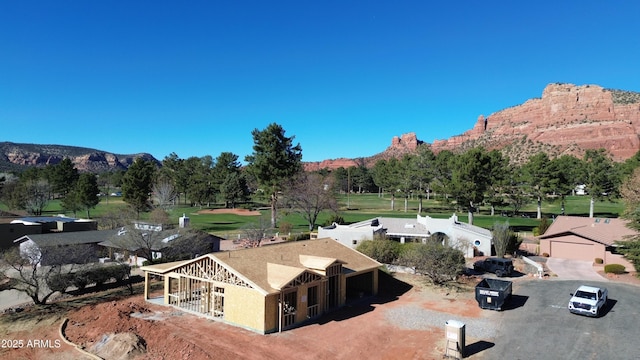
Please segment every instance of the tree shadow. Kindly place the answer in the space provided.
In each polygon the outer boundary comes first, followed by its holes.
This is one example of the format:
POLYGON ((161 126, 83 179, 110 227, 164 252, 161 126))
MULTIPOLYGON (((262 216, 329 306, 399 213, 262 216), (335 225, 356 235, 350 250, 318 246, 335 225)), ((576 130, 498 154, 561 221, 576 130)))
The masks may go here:
POLYGON ((469 357, 477 354, 481 352, 489 349, 495 346, 495 343, 490 342, 482 340, 481 340, 472 344, 466 345, 464 351, 464 357, 469 357))

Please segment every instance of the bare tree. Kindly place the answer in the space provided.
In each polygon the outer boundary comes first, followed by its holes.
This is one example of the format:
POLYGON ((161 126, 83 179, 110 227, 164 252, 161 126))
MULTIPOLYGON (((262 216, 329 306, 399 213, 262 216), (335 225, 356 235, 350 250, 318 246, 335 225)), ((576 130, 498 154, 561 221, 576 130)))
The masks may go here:
POLYGON ((260 246, 262 240, 270 236, 274 229, 270 227, 270 221, 265 216, 261 216, 258 218, 258 222, 250 223, 243 227, 242 232, 243 236, 247 242, 246 247, 256 247, 260 246))
POLYGON ((137 226, 129 225, 122 228, 116 236, 109 240, 112 246, 125 251, 137 254, 150 262, 153 262, 160 257, 160 251, 164 248, 168 247, 170 242, 179 236, 178 232, 174 230, 166 230, 156 229, 135 227, 137 226))
POLYGON ((51 191, 51 187, 47 181, 42 179, 37 180, 32 180, 28 181, 25 185, 26 190, 25 197, 25 201, 24 205, 27 212, 34 215, 41 215, 49 200, 49 195, 51 191))
POLYGON ((334 176, 323 176, 317 173, 313 173, 301 172, 289 182, 285 190, 286 204, 293 211, 300 214, 308 223, 310 231, 314 229, 318 215, 325 210, 332 210, 337 211, 338 205, 336 195, 334 189, 334 176))
POLYGON ((64 292, 71 284, 72 275, 77 269, 82 267, 93 259, 94 255, 90 246, 86 245, 50 246, 39 248, 34 244, 23 246, 22 250, 18 247, 14 247, 5 251, 2 255, 1 267, 2 271, 9 280, 7 287, 24 293, 28 296, 38 305, 46 304, 49 298, 57 292, 64 292))
POLYGON ((127 207, 111 210, 103 214, 99 219, 99 225, 101 229, 112 230, 120 228, 130 223, 130 221, 136 217, 136 213, 132 207, 126 206, 127 207))
POLYGON ((159 207, 166 211, 170 209, 175 204, 175 200, 177 196, 177 193, 175 188, 171 182, 165 179, 162 179, 154 183, 152 191, 153 191, 154 198, 158 206, 159 207))

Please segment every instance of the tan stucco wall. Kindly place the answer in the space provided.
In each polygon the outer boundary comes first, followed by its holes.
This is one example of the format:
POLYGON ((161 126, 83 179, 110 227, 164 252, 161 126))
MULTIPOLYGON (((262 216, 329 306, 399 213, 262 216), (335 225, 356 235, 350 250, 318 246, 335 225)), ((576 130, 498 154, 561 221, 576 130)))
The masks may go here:
POLYGON ((609 264, 619 264, 624 265, 627 271, 635 271, 633 265, 621 255, 613 254, 607 251, 605 245, 587 240, 576 236, 567 236, 557 238, 540 240, 540 253, 548 253, 551 257, 590 261, 594 262, 597 257, 603 259, 604 265, 609 264))
POLYGON ((604 264, 620 264, 624 266, 625 266, 625 270, 629 272, 634 272, 635 268, 632 263, 623 257, 623 255, 615 254, 609 253, 611 252, 606 252, 606 256, 604 259, 604 264))
POLYGON ((265 311, 265 296, 253 289, 237 286, 225 286, 225 291, 224 296, 225 300, 224 305, 224 321, 259 332, 264 333, 266 329, 264 319, 266 318, 265 311))

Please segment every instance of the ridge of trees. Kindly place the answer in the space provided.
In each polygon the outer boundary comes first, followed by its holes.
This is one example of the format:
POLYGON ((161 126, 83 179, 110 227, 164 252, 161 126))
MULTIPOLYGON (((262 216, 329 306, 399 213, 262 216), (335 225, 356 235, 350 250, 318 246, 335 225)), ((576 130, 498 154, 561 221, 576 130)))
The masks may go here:
POLYGON ((246 165, 240 163, 236 154, 223 151, 216 159, 211 156, 181 158, 174 152, 164 158, 160 167, 145 159, 137 159, 128 170, 94 175, 79 174, 69 159, 43 168, 30 168, 18 174, 6 173, 0 176, 1 201, 11 209, 20 209, 39 216, 49 200, 60 198, 65 210, 73 212, 86 211, 87 218, 98 202, 96 187, 107 192, 122 188, 123 198, 138 214, 151 209, 151 202, 166 209, 180 202, 202 207, 223 203, 225 207, 234 207, 252 198, 265 200, 271 206, 271 225, 275 229, 278 208, 299 212, 313 229, 318 211, 335 210, 335 196, 339 193, 348 194, 365 192, 391 195, 390 208, 395 211, 399 200, 406 212, 408 199, 428 199, 435 197, 459 211, 468 211, 470 222, 478 206, 488 206, 493 212, 496 207, 509 207, 511 213, 518 214, 523 206, 531 202, 537 203, 537 218, 541 218, 541 204, 547 201, 561 201, 581 184, 591 198, 590 217, 597 202, 618 197, 620 184, 640 165, 639 153, 623 163, 614 163, 604 150, 588 150, 582 159, 567 155, 552 157, 542 151, 534 155, 521 165, 514 164, 500 151, 476 147, 462 153, 444 151, 434 154, 428 146, 420 146, 415 154, 405 154, 401 158, 381 159, 370 169, 361 164, 352 167, 318 171, 316 176, 302 176, 302 148, 280 125, 273 123, 262 130, 256 129, 252 132, 254 140, 253 153, 245 157, 246 165))

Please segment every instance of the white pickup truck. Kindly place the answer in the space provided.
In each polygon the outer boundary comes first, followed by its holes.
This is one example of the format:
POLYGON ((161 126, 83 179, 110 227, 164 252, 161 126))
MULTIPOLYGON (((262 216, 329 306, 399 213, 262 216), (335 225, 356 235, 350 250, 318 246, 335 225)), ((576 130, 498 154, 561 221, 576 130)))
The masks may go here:
POLYGON ((608 296, 608 292, 606 288, 601 288, 582 285, 574 293, 570 294, 572 296, 567 307, 571 313, 590 316, 597 317, 601 314, 601 311, 607 303, 608 296))

